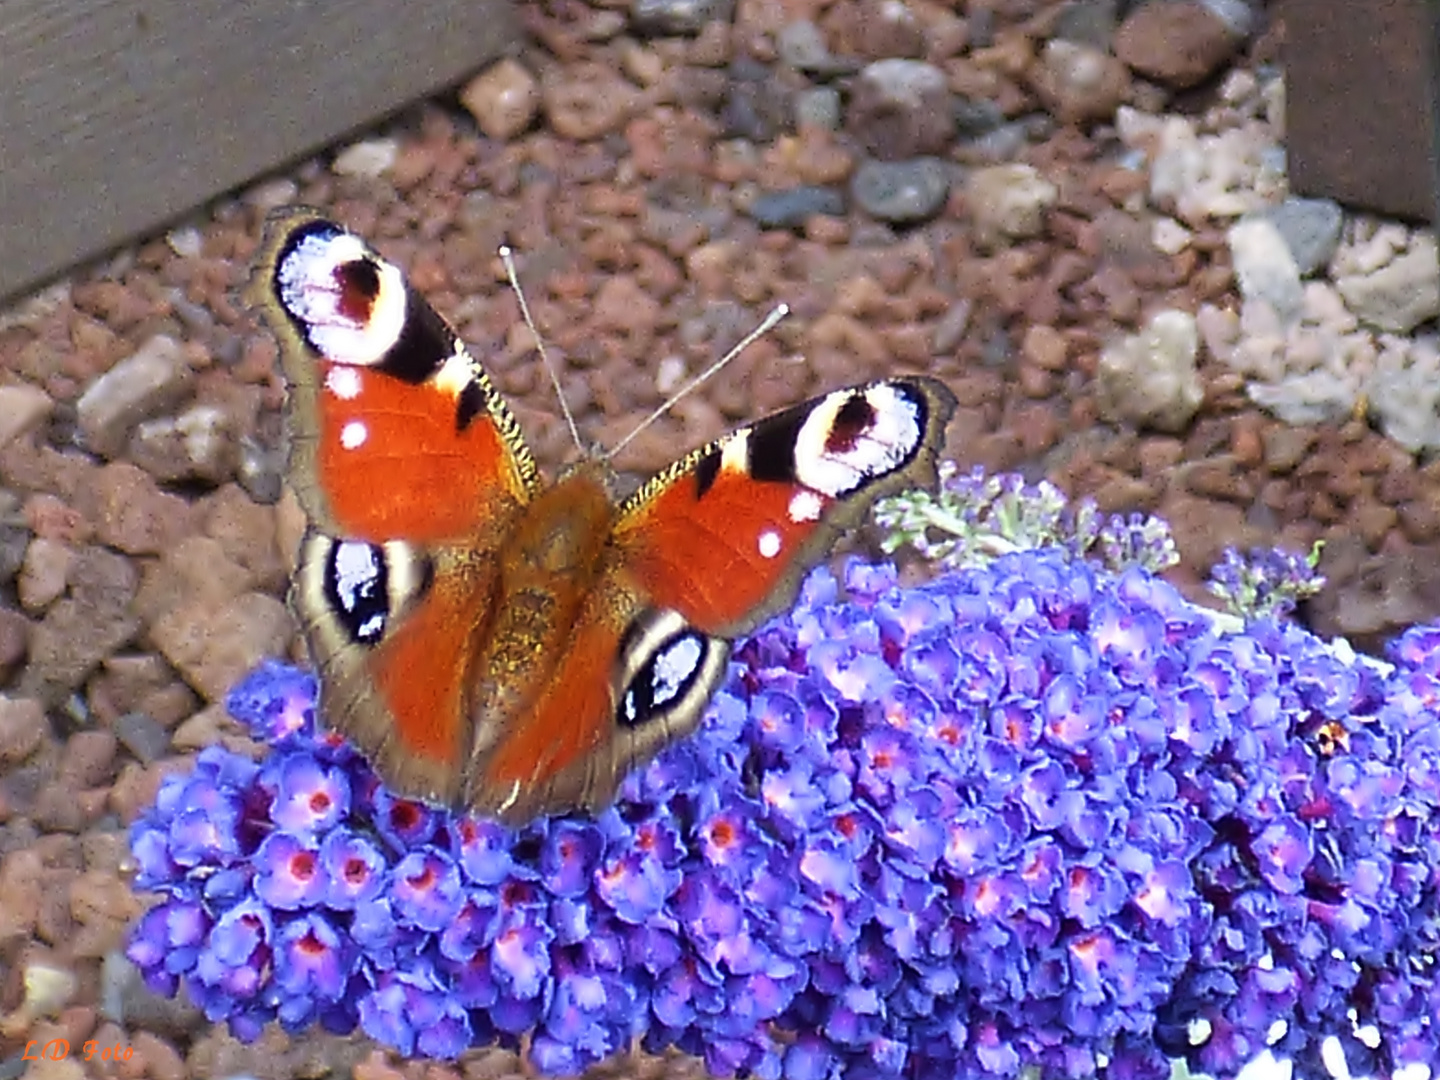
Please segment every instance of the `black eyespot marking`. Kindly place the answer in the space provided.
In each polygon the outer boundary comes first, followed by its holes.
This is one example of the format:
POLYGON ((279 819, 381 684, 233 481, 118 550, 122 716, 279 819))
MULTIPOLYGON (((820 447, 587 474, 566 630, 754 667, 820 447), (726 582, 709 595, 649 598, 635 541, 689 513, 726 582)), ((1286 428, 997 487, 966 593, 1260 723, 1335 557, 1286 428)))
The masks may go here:
POLYGON ((391 613, 385 552, 381 547, 357 541, 343 541, 333 545, 326 556, 323 588, 331 609, 353 642, 373 646, 382 639, 391 613))
POLYGON ((378 365, 380 370, 410 384, 419 385, 431 378, 455 352, 457 343, 454 332, 424 298, 407 285, 405 296, 405 318, 399 336, 378 365))
POLYGON ((706 455, 699 460, 694 471, 696 486, 696 496, 697 500, 704 497, 712 487, 719 474, 722 457, 721 451, 717 450, 706 455))
POLYGON ((462 433, 467 430, 470 424, 485 408, 485 399, 480 383, 472 380, 462 390, 456 405, 456 431, 462 433))
POLYGON ((782 411, 755 425, 749 435, 747 449, 747 467, 753 479, 768 482, 793 482, 796 477, 795 451, 800 431, 813 408, 813 404, 782 411))
POLYGON ((841 454, 853 451, 862 435, 874 426, 876 419, 876 411, 864 393, 857 391, 848 396, 837 412, 826 440, 826 450, 831 453, 841 454))
POLYGON ((617 710, 617 723, 629 728, 640 727, 666 712, 687 695, 705 670, 708 651, 716 646, 709 638, 687 627, 678 631, 664 639, 626 687, 617 710))

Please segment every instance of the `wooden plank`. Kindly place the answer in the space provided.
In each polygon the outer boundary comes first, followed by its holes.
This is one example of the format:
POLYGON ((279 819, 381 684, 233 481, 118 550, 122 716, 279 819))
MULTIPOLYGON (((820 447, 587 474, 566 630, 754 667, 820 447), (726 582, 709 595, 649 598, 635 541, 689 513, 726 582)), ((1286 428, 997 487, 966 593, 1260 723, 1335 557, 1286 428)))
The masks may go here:
POLYGON ((1435 220, 1435 131, 1432 119, 1431 63, 1437 46, 1427 0, 1285 0, 1280 9, 1287 35, 1285 49, 1287 166, 1291 188, 1297 194, 1331 198, 1356 208, 1421 220, 1435 220))
POLYGON ((481 68, 515 39, 515 21, 507 0, 157 0, 0 0, 0 297, 5 297, 165 223, 233 187, 328 143, 481 68))

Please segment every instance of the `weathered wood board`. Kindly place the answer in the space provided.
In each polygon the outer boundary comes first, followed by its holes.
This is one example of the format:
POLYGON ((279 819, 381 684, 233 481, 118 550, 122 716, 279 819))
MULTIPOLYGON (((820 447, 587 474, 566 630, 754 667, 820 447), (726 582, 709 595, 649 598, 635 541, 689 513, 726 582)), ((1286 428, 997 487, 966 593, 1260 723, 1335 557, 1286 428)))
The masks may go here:
POLYGON ((1331 198, 1356 208, 1421 220, 1436 220, 1435 138, 1432 67, 1437 56, 1434 0, 1286 0, 1278 8, 1285 25, 1286 135, 1289 180, 1294 193, 1331 198))
POLYGON ((134 236, 154 229, 198 205, 478 70, 515 40, 515 20, 508 0, 0 0, 0 298, 10 296, 134 236))

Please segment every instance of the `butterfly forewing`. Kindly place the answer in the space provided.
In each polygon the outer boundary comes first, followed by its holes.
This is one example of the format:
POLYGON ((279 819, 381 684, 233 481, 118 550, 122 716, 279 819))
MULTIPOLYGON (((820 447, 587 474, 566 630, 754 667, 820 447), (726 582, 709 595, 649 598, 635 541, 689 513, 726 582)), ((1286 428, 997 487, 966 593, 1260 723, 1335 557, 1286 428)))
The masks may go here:
POLYGON ((644 486, 621 508, 614 536, 622 568, 652 600, 675 608, 706 632, 729 637, 749 629, 793 602, 800 574, 824 556, 840 533, 860 521, 876 499, 895 490, 934 482, 941 439, 956 402, 952 393, 938 380, 913 375, 833 392, 793 407, 730 434, 691 455, 644 486))

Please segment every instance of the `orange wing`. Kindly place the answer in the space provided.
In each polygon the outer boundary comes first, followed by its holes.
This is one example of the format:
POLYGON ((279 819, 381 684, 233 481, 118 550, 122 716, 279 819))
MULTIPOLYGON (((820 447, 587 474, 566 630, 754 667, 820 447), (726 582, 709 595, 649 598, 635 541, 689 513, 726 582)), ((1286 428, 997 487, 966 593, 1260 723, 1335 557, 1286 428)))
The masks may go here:
POLYGON ((499 589, 492 554, 523 507, 540 488, 538 470, 505 403, 446 322, 407 285, 400 271, 357 238, 310 210, 289 210, 271 220, 248 294, 277 336, 289 385, 290 479, 313 526, 303 546, 291 600, 321 672, 325 716, 361 749, 397 791, 450 802, 459 795, 470 735, 466 688, 469 663, 499 589))

